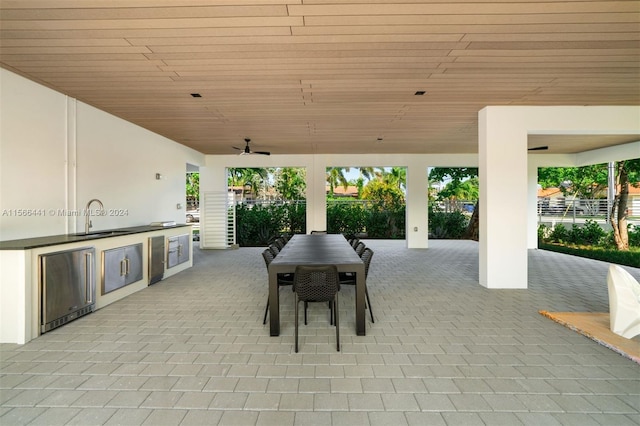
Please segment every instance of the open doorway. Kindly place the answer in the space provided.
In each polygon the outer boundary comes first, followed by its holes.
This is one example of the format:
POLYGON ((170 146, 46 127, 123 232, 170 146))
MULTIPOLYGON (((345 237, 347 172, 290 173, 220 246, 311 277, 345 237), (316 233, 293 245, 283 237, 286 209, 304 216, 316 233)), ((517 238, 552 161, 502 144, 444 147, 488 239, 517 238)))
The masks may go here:
POLYGON ((326 197, 327 217, 326 230, 331 233, 339 233, 360 238, 389 239, 406 239, 406 180, 407 172, 406 167, 326 167, 326 197))
POLYGON ((193 241, 200 241, 200 175, 198 166, 187 163, 186 166, 186 174, 185 197, 186 201, 185 218, 186 223, 191 224, 193 231, 193 241))

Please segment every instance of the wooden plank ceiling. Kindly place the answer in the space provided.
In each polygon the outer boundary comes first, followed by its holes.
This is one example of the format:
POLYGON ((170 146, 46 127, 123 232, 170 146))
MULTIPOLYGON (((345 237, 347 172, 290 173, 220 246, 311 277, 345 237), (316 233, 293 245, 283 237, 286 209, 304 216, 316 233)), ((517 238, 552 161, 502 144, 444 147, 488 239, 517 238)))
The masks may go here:
MULTIPOLYGON (((254 149, 280 154, 342 153, 477 153, 477 112, 486 105, 640 105, 640 1, 401 0, 397 2, 380 0, 6 0, 0 1, 1 66, 207 154, 235 154, 249 136, 254 149)), ((637 140, 639 136, 596 140, 592 137, 563 144, 561 139, 535 138, 530 145, 550 144, 550 152, 568 152, 637 140)))

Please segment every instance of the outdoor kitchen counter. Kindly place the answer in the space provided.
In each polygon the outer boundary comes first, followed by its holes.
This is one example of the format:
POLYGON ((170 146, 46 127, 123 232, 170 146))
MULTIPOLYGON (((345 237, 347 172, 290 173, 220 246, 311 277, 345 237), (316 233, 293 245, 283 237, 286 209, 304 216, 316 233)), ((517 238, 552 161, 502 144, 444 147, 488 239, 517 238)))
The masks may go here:
POLYGON ((96 249, 93 261, 95 281, 95 301, 94 310, 98 310, 138 291, 144 290, 150 284, 151 268, 151 240, 160 237, 165 241, 165 249, 169 246, 170 241, 187 241, 187 252, 182 252, 182 261, 170 267, 168 249, 160 253, 160 261, 164 270, 162 280, 189 268, 193 265, 192 258, 192 226, 187 224, 164 226, 151 225, 95 231, 87 235, 83 233, 57 235, 14 240, 0 241, 0 332, 0 343, 14 343, 23 344, 41 335, 42 318, 41 311, 42 305, 40 257, 66 251, 90 248, 96 249), (106 278, 106 253, 115 253, 133 246, 140 247, 142 278, 128 283, 123 286, 109 287, 106 278))
POLYGON ((169 230, 182 227, 189 227, 192 225, 184 224, 177 224, 172 226, 141 226, 95 231, 88 234, 81 233, 69 234, 64 234, 49 236, 20 239, 14 240, 0 241, 0 250, 27 250, 44 247, 88 241, 99 239, 117 237, 147 232, 169 230))

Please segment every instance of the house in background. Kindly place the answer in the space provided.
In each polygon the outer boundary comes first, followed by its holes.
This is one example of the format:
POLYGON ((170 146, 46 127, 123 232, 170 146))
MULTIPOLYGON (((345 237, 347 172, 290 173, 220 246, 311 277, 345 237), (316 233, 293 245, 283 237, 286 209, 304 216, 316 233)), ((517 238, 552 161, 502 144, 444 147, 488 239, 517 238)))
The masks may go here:
POLYGON ((629 210, 628 215, 631 217, 640 217, 640 185, 636 186, 631 185, 629 188, 629 198, 627 203, 629 210))
MULTIPOLYGON (((333 197, 340 198, 358 198, 358 188, 353 185, 349 185, 345 188, 344 186, 340 185, 334 187, 333 193, 333 197)), ((330 196, 330 186, 326 185, 326 194, 330 196)))

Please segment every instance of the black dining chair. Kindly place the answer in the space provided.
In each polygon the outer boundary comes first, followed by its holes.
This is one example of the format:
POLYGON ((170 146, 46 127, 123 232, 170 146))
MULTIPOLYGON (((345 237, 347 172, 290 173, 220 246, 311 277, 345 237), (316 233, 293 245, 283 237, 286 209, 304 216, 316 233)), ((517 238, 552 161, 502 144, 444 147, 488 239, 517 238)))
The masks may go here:
POLYGON ((331 313, 336 329, 336 343, 337 351, 340 351, 339 330, 339 322, 338 293, 340 289, 340 284, 338 271, 336 265, 322 265, 318 266, 300 265, 296 267, 294 275, 294 284, 293 288, 295 295, 294 299, 295 303, 295 352, 298 353, 298 344, 299 312, 298 305, 300 301, 309 302, 328 302, 332 308, 331 313))
POLYGON ((363 253, 366 248, 366 246, 364 242, 360 241, 356 246, 355 249, 356 253, 361 257, 363 253))
MULTIPOLYGON (((288 273, 281 273, 283 274, 278 274, 277 278, 278 290, 284 286, 293 286, 294 282, 294 274, 288 273)), ((273 254, 269 249, 265 249, 262 253, 263 258, 268 271, 269 265, 274 258, 273 254)), ((267 301, 263 321, 263 325, 266 324, 267 315, 269 310, 269 297, 267 297, 267 301)))
MULTIPOLYGON (((361 256, 361 260, 362 259, 365 266, 365 294, 366 300, 365 309, 368 305, 372 323, 375 323, 369 295, 368 291, 367 280, 369 270, 372 257, 373 257, 374 253, 370 248, 365 248, 361 256)), ((356 285, 356 278, 355 274, 351 273, 340 273, 339 276, 341 285, 356 285)))
POLYGON ((274 257, 278 255, 280 252, 280 248, 275 244, 273 243, 268 246, 268 250, 270 250, 274 257))
POLYGON ((355 249, 357 245, 360 241, 359 238, 355 237, 350 238, 348 241, 352 247, 353 248, 355 249))
POLYGON ((286 242, 283 238, 279 237, 280 238, 275 239, 273 243, 274 244, 278 247, 279 250, 282 250, 284 247, 286 243, 286 242))

